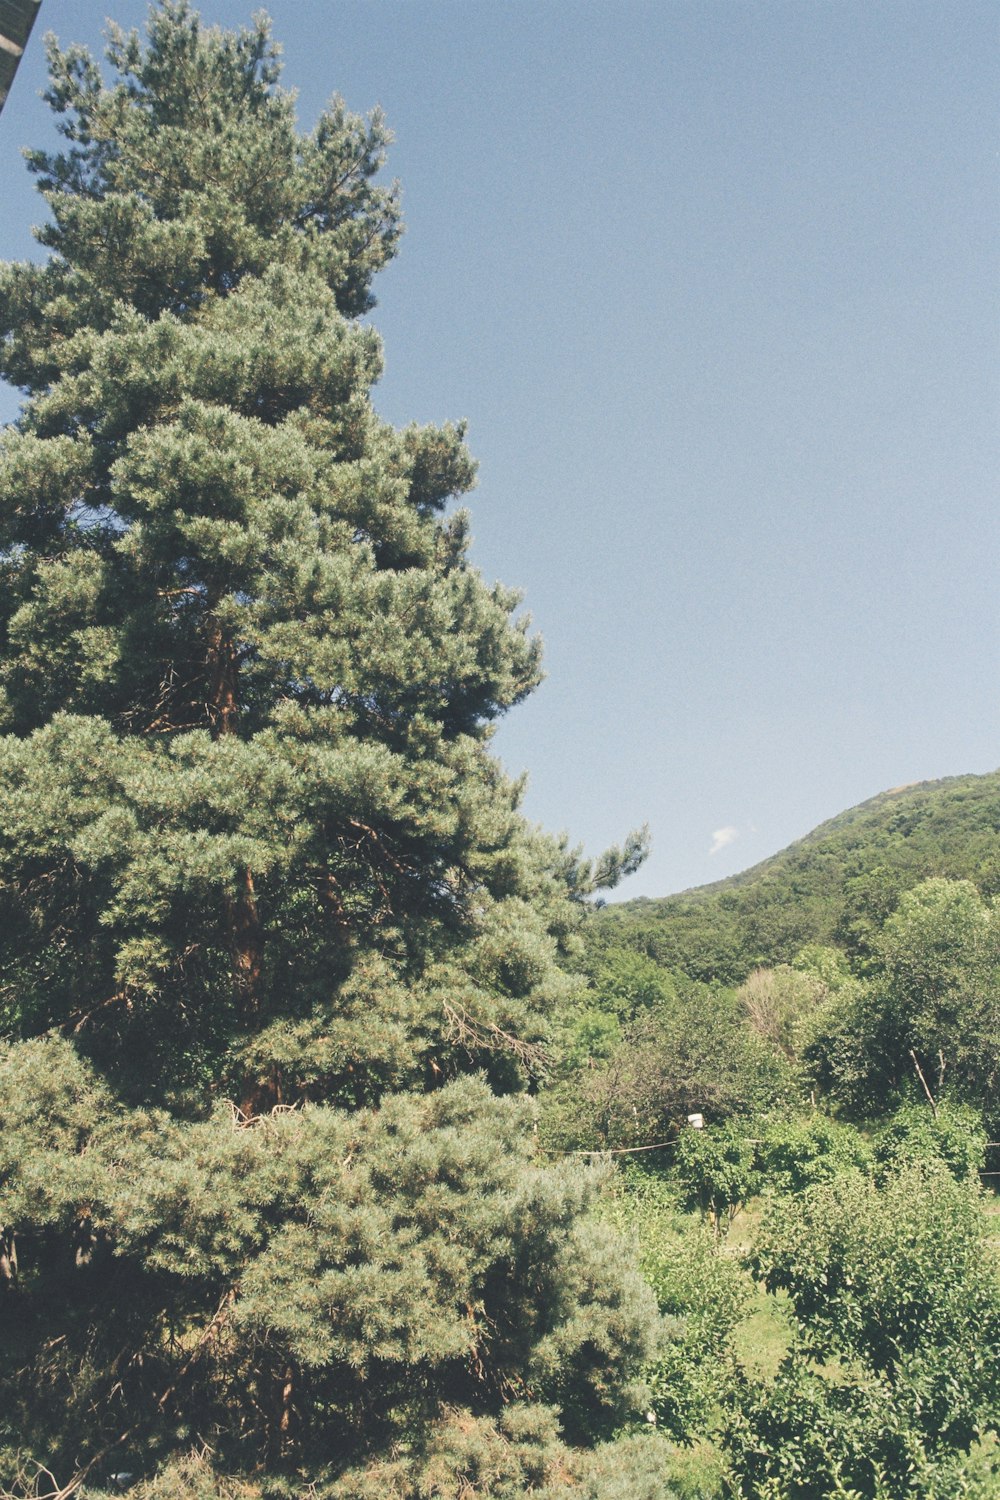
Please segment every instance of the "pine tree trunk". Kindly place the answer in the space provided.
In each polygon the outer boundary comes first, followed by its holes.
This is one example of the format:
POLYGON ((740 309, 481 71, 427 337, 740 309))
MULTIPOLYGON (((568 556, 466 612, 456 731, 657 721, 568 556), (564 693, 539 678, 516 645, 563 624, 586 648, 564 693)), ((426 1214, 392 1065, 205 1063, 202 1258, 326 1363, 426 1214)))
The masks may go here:
POLYGON ((209 626, 207 662, 208 674, 208 689, 207 706, 213 737, 218 738, 236 732, 238 715, 238 686, 239 664, 235 645, 226 635, 221 625, 214 617, 209 617, 209 626))
POLYGON ((0 1225, 0 1284, 12 1286, 17 1282, 17 1253, 14 1232, 10 1229, 0 1225))
MULTIPOLYGON (((226 898, 225 912, 233 963, 233 976, 236 1006, 242 1026, 251 1028, 259 1024, 262 1013, 261 983, 263 952, 263 937, 252 870, 245 866, 238 874, 236 895, 226 898)), ((237 649, 218 621, 210 616, 207 659, 208 675, 208 711, 213 739, 237 734, 239 713, 239 663, 237 649)), ((280 1083, 275 1076, 264 1079, 246 1078, 242 1091, 240 1110, 249 1118, 273 1107, 280 1099, 280 1083)))
POLYGON ((239 1012, 243 1025, 252 1025, 259 1020, 261 1013, 261 981, 263 941, 252 872, 245 866, 238 877, 238 895, 226 899, 226 911, 234 969, 234 983, 239 1012))
POLYGON ((293 1428, 294 1367, 287 1363, 280 1373, 270 1374, 269 1410, 264 1423, 266 1461, 269 1468, 277 1467, 287 1451, 293 1428))

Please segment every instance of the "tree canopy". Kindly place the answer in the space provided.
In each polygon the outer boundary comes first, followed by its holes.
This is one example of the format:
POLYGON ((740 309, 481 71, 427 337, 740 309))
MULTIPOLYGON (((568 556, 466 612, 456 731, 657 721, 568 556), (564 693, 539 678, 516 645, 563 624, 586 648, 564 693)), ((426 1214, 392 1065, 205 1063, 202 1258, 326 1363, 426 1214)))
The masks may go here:
POLYGON ((378 112, 362 120, 335 99, 309 134, 299 132, 264 19, 236 34, 204 27, 186 0, 153 7, 146 39, 110 30, 110 82, 87 51, 50 42, 50 92, 66 148, 28 155, 51 216, 39 235, 48 260, 0 269, 0 373, 24 392, 22 413, 0 442, 0 953, 2 972, 0 1259, 10 1329, 0 1416, 5 1484, 29 1486, 33 1463, 72 1485, 117 1469, 128 1451, 143 1474, 198 1443, 270 1493, 359 1494, 394 1462, 401 1495, 463 1430, 489 1451, 535 1448, 538 1477, 577 1474, 555 1435, 588 1442, 609 1431, 639 1397, 636 1374, 657 1340, 656 1308, 614 1235, 591 1217, 594 1175, 546 1168, 533 1155, 530 1105, 500 1100, 537 1080, 581 899, 641 859, 639 837, 592 866, 523 822, 519 794, 488 750, 492 723, 538 682, 539 652, 511 590, 486 584, 467 561, 468 517, 448 507, 475 479, 461 426, 390 428, 371 406, 382 346, 367 322, 373 276, 395 252, 400 229, 397 191, 379 181, 389 134, 378 112))

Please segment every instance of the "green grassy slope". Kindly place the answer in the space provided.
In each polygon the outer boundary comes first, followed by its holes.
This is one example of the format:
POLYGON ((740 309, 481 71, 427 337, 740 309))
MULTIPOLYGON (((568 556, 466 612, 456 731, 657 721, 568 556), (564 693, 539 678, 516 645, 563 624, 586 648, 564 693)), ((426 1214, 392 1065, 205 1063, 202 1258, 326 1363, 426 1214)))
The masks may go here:
POLYGON ((626 944, 646 951, 659 962, 700 979, 737 983, 757 965, 789 961, 806 942, 833 944, 864 957, 870 939, 907 889, 933 874, 973 880, 986 894, 1000 893, 1000 775, 999 771, 900 787, 881 794, 829 820, 802 839, 754 867, 728 879, 662 899, 642 899, 605 908, 592 923, 591 942, 598 949, 626 944))

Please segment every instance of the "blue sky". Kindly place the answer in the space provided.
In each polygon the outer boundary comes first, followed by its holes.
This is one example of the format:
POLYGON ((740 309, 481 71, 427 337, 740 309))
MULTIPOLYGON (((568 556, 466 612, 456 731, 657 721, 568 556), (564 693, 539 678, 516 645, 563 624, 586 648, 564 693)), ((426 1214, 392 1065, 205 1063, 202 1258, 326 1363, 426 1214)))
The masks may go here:
MULTIPOLYGON (((399 258, 376 286, 388 367, 376 403, 393 422, 467 417, 481 482, 472 499, 475 562, 486 575, 519 585, 545 642, 548 681, 499 728, 495 747, 511 771, 529 770, 527 815, 597 851, 648 820, 655 853, 621 895, 660 895, 747 867, 849 805, 892 786, 1000 765, 998 557, 998 208, 1000 12, 992 0, 504 0, 273 0, 270 9, 305 126, 335 89, 358 111, 381 102, 397 137, 389 169, 402 180, 408 229, 399 258)), ((43 31, 97 44, 104 7, 87 0, 43 0, 41 19, 0 123, 0 257, 33 254, 27 227, 43 213, 17 152, 52 129, 40 100, 43 31)), ((204 17, 233 25, 255 6, 204 0, 204 17)), ((122 0, 107 13, 139 25, 146 6, 122 0)), ((0 390, 0 418, 10 420, 17 403, 0 390)))

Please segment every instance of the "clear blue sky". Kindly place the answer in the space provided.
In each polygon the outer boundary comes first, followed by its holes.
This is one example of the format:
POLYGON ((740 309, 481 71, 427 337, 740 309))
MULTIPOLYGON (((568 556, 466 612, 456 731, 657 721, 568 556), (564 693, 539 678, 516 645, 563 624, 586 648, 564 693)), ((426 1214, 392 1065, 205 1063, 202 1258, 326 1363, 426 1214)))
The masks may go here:
MULTIPOLYGON (((547 683, 500 728, 495 745, 511 771, 529 770, 528 815, 597 851, 643 820, 652 824, 654 856, 620 894, 664 894, 750 865, 845 807, 890 786, 1000 765, 998 536, 998 213, 1000 8, 990 0, 313 0, 272 0, 271 10, 305 125, 335 89, 358 111, 381 102, 397 135, 390 170, 402 179, 408 228, 399 259, 377 286, 388 369, 376 402, 393 422, 467 417, 482 479, 472 498, 475 561, 486 575, 519 585, 546 645, 547 683)), ((42 215, 17 149, 46 139, 41 34, 98 42, 102 7, 91 0, 43 0, 40 22, 0 122, 0 256, 33 254, 26 226, 42 215)), ((232 25, 254 6, 205 0, 204 16, 232 25)), ((125 0, 107 10, 126 24, 141 23, 145 5, 125 0)), ((10 419, 16 403, 0 390, 0 419, 10 419)))

